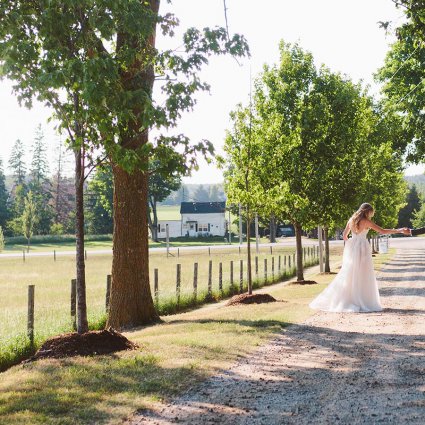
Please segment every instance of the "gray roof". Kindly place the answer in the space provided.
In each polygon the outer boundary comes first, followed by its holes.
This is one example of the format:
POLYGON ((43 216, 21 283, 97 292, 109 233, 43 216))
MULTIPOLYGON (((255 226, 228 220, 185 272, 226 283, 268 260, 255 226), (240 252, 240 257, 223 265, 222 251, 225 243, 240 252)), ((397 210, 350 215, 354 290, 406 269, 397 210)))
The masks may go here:
POLYGON ((224 200, 223 202, 181 202, 180 214, 187 214, 189 213, 196 214, 224 213, 226 204, 224 200))

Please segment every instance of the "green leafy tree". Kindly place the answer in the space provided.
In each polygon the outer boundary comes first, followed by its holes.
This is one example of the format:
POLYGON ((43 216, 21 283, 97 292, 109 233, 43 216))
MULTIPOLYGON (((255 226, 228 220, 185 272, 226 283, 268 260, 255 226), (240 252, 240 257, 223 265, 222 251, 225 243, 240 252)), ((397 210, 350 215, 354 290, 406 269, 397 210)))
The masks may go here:
POLYGON ((5 183, 5 177, 3 167, 3 163, 0 157, 0 227, 4 228, 10 216, 8 201, 9 195, 5 183))
POLYGON ((7 224, 7 228, 10 233, 15 236, 22 235, 22 224, 21 219, 25 206, 25 199, 28 192, 26 185, 22 184, 14 187, 12 192, 11 209, 10 219, 7 224))
POLYGON ((302 135, 309 147, 309 153, 308 162, 313 170, 306 188, 306 193, 311 203, 311 207, 315 215, 314 222, 323 226, 325 245, 325 272, 330 272, 329 232, 337 227, 344 227, 347 219, 362 201, 358 198, 362 191, 362 180, 365 174, 364 165, 365 150, 369 144, 368 135, 373 115, 370 100, 364 93, 360 85, 354 84, 348 79, 322 66, 314 82, 314 86, 306 101, 306 107, 303 114, 304 125, 302 135))
POLYGON ((413 225, 412 220, 414 219, 415 215, 420 209, 422 204, 420 199, 415 184, 409 190, 406 196, 406 205, 402 208, 400 210, 398 214, 398 222, 397 227, 405 227, 412 228, 413 225))
POLYGON ((259 159, 261 156, 261 141, 255 128, 256 124, 251 109, 242 107, 242 105, 238 105, 237 109, 230 114, 231 119, 233 126, 232 130, 228 131, 226 137, 224 146, 225 158, 221 158, 219 162, 221 167, 225 170, 224 174, 225 180, 225 187, 228 203, 242 206, 241 211, 246 224, 247 246, 248 290, 250 296, 252 292, 251 241, 250 242, 251 230, 251 226, 256 212, 262 209, 265 199, 261 191, 261 187, 258 180, 258 173, 259 159))
POLYGON ((89 183, 86 192, 86 198, 88 199, 86 203, 86 209, 87 229, 89 234, 107 234, 112 233, 113 229, 113 178, 112 171, 110 166, 106 166, 97 169, 93 178, 89 183))
POLYGON ((42 4, 29 0, 14 0, 0 3, 0 38, 5 41, 0 44, 0 55, 2 74, 15 81, 15 91, 28 106, 35 96, 54 108, 56 116, 68 136, 68 142, 75 155, 77 267, 78 332, 87 330, 85 299, 84 226, 83 189, 86 176, 85 166, 88 162, 97 163, 96 153, 102 152, 110 159, 114 177, 114 232, 111 293, 108 326, 121 327, 140 325, 158 320, 151 295, 149 278, 147 211, 149 158, 154 154, 161 159, 163 170, 185 172, 187 168, 196 166, 195 153, 209 154, 213 145, 203 142, 193 145, 185 135, 160 135, 156 140, 148 133, 152 127, 170 129, 174 128, 182 112, 190 110, 195 106, 195 93, 210 87, 197 76, 210 55, 230 53, 238 57, 248 52, 245 40, 237 35, 230 37, 224 28, 188 29, 184 35, 182 49, 159 51, 155 46, 157 26, 166 36, 173 36, 178 20, 170 14, 161 16, 159 12, 159 0, 107 0, 100 2, 51 0, 42 4), (163 81, 164 101, 157 105, 152 95, 154 82, 157 77, 163 81))
POLYGON ((409 21, 397 30, 398 39, 391 47, 386 57, 384 66, 378 72, 376 78, 383 84, 382 91, 384 95, 384 109, 392 113, 392 120, 400 134, 398 146, 394 146, 406 153, 407 161, 419 163, 425 158, 425 127, 423 123, 423 105, 425 101, 425 72, 423 64, 425 57, 425 40, 419 38, 413 27, 413 23, 409 21))
POLYGON ((159 172, 156 172, 155 168, 160 165, 160 161, 154 160, 151 164, 151 172, 149 176, 149 187, 148 204, 149 202, 148 211, 148 221, 153 241, 158 241, 158 219, 157 204, 165 199, 174 191, 178 190, 181 185, 181 176, 174 173, 169 173, 163 174, 159 172))
POLYGON ((51 204, 52 198, 51 187, 51 183, 49 179, 49 166, 47 158, 47 147, 46 149, 44 134, 40 123, 36 130, 35 136, 32 147, 32 158, 29 176, 31 177, 28 185, 33 197, 36 207, 38 218, 37 232, 41 234, 49 234, 54 216, 54 212, 51 204))
POLYGON ((9 167, 13 173, 14 181, 15 185, 22 185, 25 183, 26 167, 25 161, 24 159, 25 155, 25 151, 23 143, 18 139, 17 139, 12 148, 11 154, 9 160, 9 167))
POLYGON ((259 169, 263 190, 267 197, 270 214, 274 214, 278 221, 289 220, 295 227, 297 259, 297 280, 304 281, 301 237, 302 227, 308 228, 313 225, 313 218, 311 205, 306 190, 314 173, 310 160, 311 154, 311 147, 305 133, 309 131, 309 123, 302 118, 307 106, 306 102, 311 92, 317 72, 311 54, 305 51, 297 44, 292 46, 281 41, 280 46, 280 62, 274 66, 265 66, 260 80, 256 82, 255 105, 261 124, 261 130, 263 142, 261 157, 263 162, 259 169))
POLYGON ((30 244, 30 240, 33 235, 35 227, 36 227, 38 220, 36 207, 36 203, 34 202, 32 193, 33 192, 29 191, 25 199, 25 204, 23 213, 21 218, 22 226, 22 232, 27 240, 27 250, 29 253, 30 244))

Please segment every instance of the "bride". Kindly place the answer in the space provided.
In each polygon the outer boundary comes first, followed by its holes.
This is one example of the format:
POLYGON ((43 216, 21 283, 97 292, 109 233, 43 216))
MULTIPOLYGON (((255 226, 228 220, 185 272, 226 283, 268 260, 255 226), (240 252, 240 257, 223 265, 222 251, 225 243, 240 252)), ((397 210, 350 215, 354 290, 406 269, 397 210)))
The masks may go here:
POLYGON ((325 311, 338 312, 369 312, 382 310, 373 266, 371 248, 366 237, 368 230, 372 229, 382 234, 407 233, 409 229, 383 229, 370 220, 374 214, 374 208, 369 204, 364 202, 348 221, 342 237, 346 241, 343 256, 343 260, 341 269, 329 286, 310 303, 311 308, 325 311), (351 231, 352 239, 347 238, 351 231))

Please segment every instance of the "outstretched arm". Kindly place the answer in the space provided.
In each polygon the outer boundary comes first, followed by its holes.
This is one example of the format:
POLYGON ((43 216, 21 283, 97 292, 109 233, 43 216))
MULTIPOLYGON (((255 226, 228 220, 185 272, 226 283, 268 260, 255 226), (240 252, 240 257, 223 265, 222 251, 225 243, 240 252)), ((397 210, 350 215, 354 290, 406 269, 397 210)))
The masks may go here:
POLYGON ((370 220, 367 220, 367 223, 368 227, 372 229, 381 234, 398 234, 396 233, 402 234, 406 234, 406 229, 408 228, 389 229, 385 229, 379 226, 370 220))
POLYGON ((344 241, 348 240, 348 236, 350 232, 350 230, 351 230, 349 225, 349 221, 348 221, 343 233, 343 239, 344 241))

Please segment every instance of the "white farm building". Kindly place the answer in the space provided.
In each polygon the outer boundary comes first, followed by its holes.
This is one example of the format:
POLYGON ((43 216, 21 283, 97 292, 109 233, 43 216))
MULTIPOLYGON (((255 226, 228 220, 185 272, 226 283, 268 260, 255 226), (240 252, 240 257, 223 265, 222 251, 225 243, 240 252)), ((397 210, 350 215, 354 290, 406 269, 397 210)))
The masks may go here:
POLYGON ((227 222, 225 218, 225 202, 182 202, 180 209, 181 220, 160 220, 158 223, 158 237, 162 239, 166 237, 166 226, 168 223, 169 235, 170 238, 181 237, 216 236, 225 236, 227 229, 227 222))

